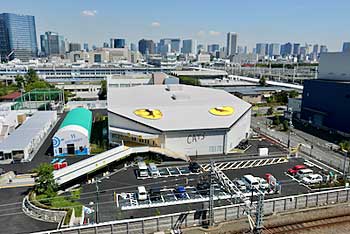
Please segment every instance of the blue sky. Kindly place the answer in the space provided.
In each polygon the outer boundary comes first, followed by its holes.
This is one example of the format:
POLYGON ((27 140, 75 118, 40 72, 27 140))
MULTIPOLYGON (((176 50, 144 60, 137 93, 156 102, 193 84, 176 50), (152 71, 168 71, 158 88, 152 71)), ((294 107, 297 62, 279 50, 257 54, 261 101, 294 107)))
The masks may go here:
POLYGON ((0 0, 0 12, 6 12, 35 15, 36 19, 37 31, 38 35, 46 31, 56 31, 73 41, 99 45, 113 37, 127 38, 128 43, 135 42, 142 38, 148 38, 156 40, 163 37, 193 38, 204 44, 217 43, 224 44, 226 32, 233 31, 239 34, 238 44, 247 45, 250 49, 258 42, 291 42, 327 44, 331 51, 340 50, 343 41, 350 41, 350 0, 344 0, 248 0, 244 1, 228 0, 131 0, 124 1, 119 0, 0 0))

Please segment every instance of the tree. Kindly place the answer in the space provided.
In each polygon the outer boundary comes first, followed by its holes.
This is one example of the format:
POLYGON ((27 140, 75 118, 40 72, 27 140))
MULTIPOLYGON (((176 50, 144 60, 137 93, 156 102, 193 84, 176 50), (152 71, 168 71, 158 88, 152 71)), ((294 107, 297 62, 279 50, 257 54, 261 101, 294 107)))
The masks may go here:
POLYGON ((102 100, 106 100, 107 98, 107 84, 106 80, 102 80, 101 83, 101 89, 98 95, 99 95, 99 99, 102 100))
POLYGON ((279 126, 281 122, 280 121, 280 117, 279 116, 275 116, 273 122, 274 125, 279 126))
POLYGON ((259 84, 262 86, 266 86, 266 78, 265 77, 261 77, 259 81, 259 84))
POLYGON ((55 196, 58 188, 58 186, 55 181, 53 174, 54 169, 52 165, 48 163, 42 163, 33 171, 38 174, 37 175, 35 182, 36 182, 34 189, 34 190, 38 195, 43 194, 48 195, 46 196, 51 197, 55 196))
POLYGON ((270 107, 267 111, 267 115, 272 115, 274 113, 273 108, 274 107, 270 107))
POLYGON ((289 129, 289 122, 286 120, 284 120, 282 124, 283 124, 283 131, 288 131, 289 129))
POLYGON ((16 84, 18 89, 24 88, 25 84, 26 85, 24 77, 20 75, 16 75, 15 80, 16 84))
POLYGON ((350 141, 342 141, 339 145, 341 150, 344 151, 350 151, 350 141))
POLYGON ((299 96, 299 93, 295 90, 293 90, 289 92, 289 98, 295 98, 299 96))
POLYGON ((27 83, 31 83, 35 82, 39 80, 39 78, 36 72, 36 71, 31 68, 30 68, 25 76, 25 79, 27 83))

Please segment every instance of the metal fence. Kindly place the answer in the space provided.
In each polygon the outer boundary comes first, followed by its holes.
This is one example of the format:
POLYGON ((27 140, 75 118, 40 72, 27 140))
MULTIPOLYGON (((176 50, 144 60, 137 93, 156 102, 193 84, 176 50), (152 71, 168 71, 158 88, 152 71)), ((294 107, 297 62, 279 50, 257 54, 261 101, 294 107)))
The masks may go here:
MULTIPOLYGON (((108 222, 98 224, 51 231, 39 232, 43 234, 105 234, 110 233, 114 234, 125 233, 129 234, 144 233, 152 233, 157 231, 168 230, 172 229, 178 220, 183 221, 181 227, 188 227, 201 226, 205 217, 205 211, 199 210, 194 210, 188 212, 180 213, 158 216, 142 218, 123 220, 108 222)), ((349 188, 298 195, 265 200, 264 205, 264 211, 265 215, 270 215, 278 213, 300 209, 324 206, 339 203, 344 203, 349 201, 350 188, 349 188)), ((216 223, 238 219, 246 216, 245 210, 243 204, 237 204, 214 208, 214 219, 216 223)))

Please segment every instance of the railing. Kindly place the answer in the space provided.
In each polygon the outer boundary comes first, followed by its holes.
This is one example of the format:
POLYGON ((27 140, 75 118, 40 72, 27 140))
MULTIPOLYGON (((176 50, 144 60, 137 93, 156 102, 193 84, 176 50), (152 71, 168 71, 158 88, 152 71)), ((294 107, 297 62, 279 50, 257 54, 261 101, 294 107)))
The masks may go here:
MULTIPOLYGON (((50 231, 40 232, 40 234, 108 234, 123 234, 150 233, 172 229, 178 220, 182 220, 182 228, 188 227, 201 226, 204 220, 202 219, 204 212, 201 210, 194 210, 185 213, 187 214, 184 219, 183 213, 170 214, 166 215, 142 218, 131 219, 107 222, 98 224, 50 231)), ((294 210, 330 205, 332 204, 349 202, 349 198, 350 188, 344 188, 330 191, 326 191, 307 194, 297 195, 265 200, 264 205, 264 211, 265 215, 269 215, 294 210)), ((246 217, 243 204, 238 204, 214 208, 214 219, 215 223, 219 223, 225 221, 233 220, 246 217)))
POLYGON ((23 199, 22 204, 22 209, 24 213, 31 217, 42 221, 59 223, 63 220, 66 214, 66 211, 55 210, 45 209, 38 207, 31 203, 29 199, 29 195, 28 195, 23 199))

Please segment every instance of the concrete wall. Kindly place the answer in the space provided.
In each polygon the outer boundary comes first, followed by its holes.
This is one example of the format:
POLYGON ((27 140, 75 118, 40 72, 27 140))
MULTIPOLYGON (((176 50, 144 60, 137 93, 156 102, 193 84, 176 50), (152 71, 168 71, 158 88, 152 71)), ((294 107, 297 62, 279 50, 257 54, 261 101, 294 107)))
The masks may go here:
POLYGON ((191 131, 171 132, 167 132, 165 136, 165 140, 164 145, 167 149, 190 156, 195 155, 221 154, 223 154, 224 150, 224 138, 225 132, 224 130, 220 131, 204 130, 199 130, 195 131, 191 131))
POLYGON ((251 116, 251 110, 248 111, 248 112, 244 114, 240 120, 234 125, 232 127, 227 133, 226 136, 226 149, 225 153, 227 153, 238 145, 242 140, 247 139, 250 130, 251 116))

